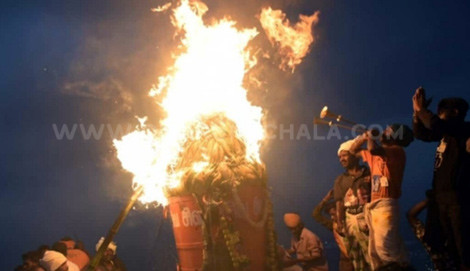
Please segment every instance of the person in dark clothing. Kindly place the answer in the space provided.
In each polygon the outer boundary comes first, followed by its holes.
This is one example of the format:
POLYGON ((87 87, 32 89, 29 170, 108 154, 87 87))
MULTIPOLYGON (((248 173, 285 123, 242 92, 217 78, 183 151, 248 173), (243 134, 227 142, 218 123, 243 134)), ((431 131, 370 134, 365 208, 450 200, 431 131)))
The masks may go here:
POLYGON ((440 101, 438 105, 437 114, 432 113, 427 107, 430 103, 426 99, 425 90, 420 86, 416 91, 413 97, 413 131, 416 138, 426 142, 440 142, 436 151, 432 187, 435 193, 435 198, 438 208, 439 218, 443 231, 443 236, 448 245, 450 256, 456 263, 468 264, 467 260, 463 257, 462 244, 462 214, 469 212, 468 205, 463 203, 468 197, 468 178, 464 178, 469 175, 470 166, 466 160, 465 155, 465 143, 470 135, 470 123, 465 121, 465 117, 469 107, 468 103, 463 98, 447 98, 440 101))
POLYGON ((28 252, 22 255, 23 264, 22 267, 24 269, 19 269, 22 270, 26 271, 30 271, 45 270, 39 266, 39 262, 42 257, 42 252, 38 251, 28 251, 28 252))
POLYGON ((416 237, 423 245, 431 260, 436 271, 449 271, 458 270, 455 262, 450 258, 446 248, 446 244, 443 239, 441 226, 439 221, 437 204, 434 198, 434 193, 431 189, 426 192, 426 199, 419 202, 407 211, 407 219, 416 237), (418 217, 419 215, 424 209, 427 209, 426 221, 423 223, 418 217))
POLYGON ((465 149, 462 153, 462 160, 458 174, 457 187, 459 202, 461 206, 461 215, 462 231, 461 235, 462 241, 462 262, 463 266, 462 269, 466 271, 470 270, 470 205, 470 195, 469 197, 470 190, 470 136, 461 147, 465 149))
POLYGON ((312 217, 320 224, 327 228, 328 230, 332 231, 336 242, 340 250, 339 271, 353 271, 354 267, 351 261, 348 256, 343 239, 337 231, 336 206, 335 202, 330 200, 334 199, 333 198, 333 190, 330 190, 327 194, 321 201, 314 209, 312 213, 312 217), (324 214, 328 214, 330 216, 325 216, 324 214))

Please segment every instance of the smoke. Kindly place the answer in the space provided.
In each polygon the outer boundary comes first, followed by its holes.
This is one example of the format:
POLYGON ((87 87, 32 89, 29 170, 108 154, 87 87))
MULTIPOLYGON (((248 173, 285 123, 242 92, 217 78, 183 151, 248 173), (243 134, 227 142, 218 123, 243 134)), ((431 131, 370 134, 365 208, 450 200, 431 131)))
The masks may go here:
POLYGON ((90 98, 107 101, 111 101, 120 104, 120 109, 130 113, 133 99, 132 95, 132 91, 124 86, 122 81, 112 77, 104 79, 103 81, 92 82, 88 80, 71 82, 66 82, 63 87, 63 91, 65 94, 88 98, 90 98))
POLYGON ((102 116, 108 122, 117 116, 129 118, 136 116, 149 116, 149 119, 155 123, 161 113, 154 100, 148 97, 148 92, 156 82, 159 74, 168 66, 171 59, 169 52, 173 42, 169 22, 163 20, 165 16, 153 12, 148 7, 121 18, 117 14, 113 14, 109 17, 87 23, 83 31, 83 40, 76 52, 61 90, 63 94, 88 99, 100 104, 102 108, 106 108, 107 113, 102 116))

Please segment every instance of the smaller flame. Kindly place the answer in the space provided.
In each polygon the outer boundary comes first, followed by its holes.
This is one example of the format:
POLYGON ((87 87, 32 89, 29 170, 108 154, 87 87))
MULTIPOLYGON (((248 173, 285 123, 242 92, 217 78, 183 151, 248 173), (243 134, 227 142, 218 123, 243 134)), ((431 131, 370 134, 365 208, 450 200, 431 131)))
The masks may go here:
POLYGON ((322 119, 326 117, 328 112, 328 107, 326 106, 325 105, 321 111, 320 115, 320 119, 321 117, 322 119))
POLYGON ((154 12, 163 12, 167 10, 171 7, 172 3, 170 2, 162 6, 158 6, 157 8, 150 9, 154 12))
POLYGON ((315 41, 312 34, 312 26, 318 22, 319 11, 309 16, 303 15, 299 15, 300 21, 293 26, 290 26, 290 22, 286 18, 286 14, 279 10, 274 10, 269 7, 262 9, 259 19, 263 28, 271 43, 278 46, 278 52, 282 58, 279 68, 283 70, 291 69, 293 73, 296 66, 301 63, 303 58, 306 56, 310 49, 310 45, 315 41))

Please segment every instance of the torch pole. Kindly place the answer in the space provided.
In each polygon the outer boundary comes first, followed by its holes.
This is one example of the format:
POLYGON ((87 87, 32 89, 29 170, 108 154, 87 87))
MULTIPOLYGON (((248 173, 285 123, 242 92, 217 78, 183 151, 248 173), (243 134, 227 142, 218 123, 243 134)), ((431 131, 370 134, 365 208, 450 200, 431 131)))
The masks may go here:
POLYGON ((121 211, 118 217, 110 229, 107 235, 99 249, 96 254, 93 258, 88 268, 88 271, 94 271, 104 254, 104 253, 113 239, 125 219, 133 206, 142 193, 144 188, 141 186, 136 189, 125 207, 121 211))

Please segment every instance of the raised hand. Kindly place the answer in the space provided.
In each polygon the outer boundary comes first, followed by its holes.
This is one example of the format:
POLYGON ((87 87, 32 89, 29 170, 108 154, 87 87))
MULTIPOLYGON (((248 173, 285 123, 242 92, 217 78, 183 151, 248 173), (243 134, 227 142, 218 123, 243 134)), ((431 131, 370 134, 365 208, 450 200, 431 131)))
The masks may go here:
POLYGON ((418 87, 415 92, 412 99, 413 104, 413 108, 414 112, 418 112, 427 107, 426 103, 425 91, 423 87, 418 87))

